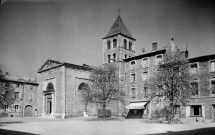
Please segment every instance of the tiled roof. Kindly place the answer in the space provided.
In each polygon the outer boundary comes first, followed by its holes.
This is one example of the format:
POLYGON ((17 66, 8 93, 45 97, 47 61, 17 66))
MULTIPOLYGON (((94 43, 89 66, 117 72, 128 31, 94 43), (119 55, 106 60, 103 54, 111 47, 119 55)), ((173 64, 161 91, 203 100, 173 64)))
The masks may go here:
POLYGON ((125 25, 123 21, 119 15, 116 20, 105 37, 104 38, 104 39, 109 37, 112 36, 119 34, 121 34, 128 37, 129 38, 130 38, 134 39, 129 31, 125 25))
POLYGON ((37 82, 36 78, 32 78, 22 77, 16 76, 6 75, 5 78, 6 80, 11 81, 19 82, 26 83, 30 83, 37 84, 37 82))

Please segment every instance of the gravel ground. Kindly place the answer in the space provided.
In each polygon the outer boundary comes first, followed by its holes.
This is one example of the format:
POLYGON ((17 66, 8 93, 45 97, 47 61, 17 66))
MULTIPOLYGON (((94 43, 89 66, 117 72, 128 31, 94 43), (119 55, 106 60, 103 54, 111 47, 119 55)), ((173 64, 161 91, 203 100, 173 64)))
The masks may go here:
POLYGON ((215 124, 194 123, 190 124, 164 124, 148 123, 144 123, 143 120, 135 120, 119 118, 115 118, 109 119, 102 121, 94 117, 85 118, 81 117, 82 118, 72 118, 64 120, 60 119, 55 119, 33 118, 12 118, 0 119, 0 135, 34 135, 38 134, 43 135, 181 135, 179 134, 188 135, 215 135, 215 124))

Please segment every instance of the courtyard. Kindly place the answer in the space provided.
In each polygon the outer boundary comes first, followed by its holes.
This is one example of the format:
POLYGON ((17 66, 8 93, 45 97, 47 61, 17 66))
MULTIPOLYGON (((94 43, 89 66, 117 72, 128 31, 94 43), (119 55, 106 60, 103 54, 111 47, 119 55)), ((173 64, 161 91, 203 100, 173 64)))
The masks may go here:
POLYGON ((79 117, 77 118, 71 118, 63 120, 64 119, 40 118, 0 118, 0 134, 3 135, 70 135, 68 134, 75 135, 177 135, 181 134, 186 135, 215 135, 215 123, 200 123, 178 124, 168 124, 150 123, 146 123, 141 119, 133 119, 115 118, 109 119, 104 121, 99 119, 96 117, 89 117, 87 118, 79 117))

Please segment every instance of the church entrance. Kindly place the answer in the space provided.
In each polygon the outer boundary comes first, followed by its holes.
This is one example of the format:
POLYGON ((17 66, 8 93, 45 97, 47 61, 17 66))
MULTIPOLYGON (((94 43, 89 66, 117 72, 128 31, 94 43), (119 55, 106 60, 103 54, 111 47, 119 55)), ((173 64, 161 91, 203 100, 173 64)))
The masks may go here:
POLYGON ((52 112, 52 99, 51 94, 47 94, 46 97, 46 112, 47 114, 51 114, 52 112))
POLYGON ((49 83, 47 86, 47 87, 43 94, 43 114, 46 115, 53 115, 53 114, 55 111, 55 91, 52 83, 49 83))

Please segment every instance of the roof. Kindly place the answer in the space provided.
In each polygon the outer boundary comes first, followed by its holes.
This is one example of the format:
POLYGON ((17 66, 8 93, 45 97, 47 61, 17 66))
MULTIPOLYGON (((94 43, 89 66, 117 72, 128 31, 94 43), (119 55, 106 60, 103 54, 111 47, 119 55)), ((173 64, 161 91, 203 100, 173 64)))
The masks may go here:
POLYGON ((5 80, 7 81, 18 82, 23 83, 34 84, 38 84, 37 81, 37 79, 36 78, 32 78, 22 77, 17 76, 5 75, 5 80))
POLYGON ((162 49, 160 50, 155 51, 147 53, 146 53, 139 55, 131 57, 124 59, 125 62, 128 62, 129 61, 138 59, 146 57, 154 56, 160 54, 164 54, 166 51, 166 49, 162 49))
POLYGON ((199 62, 206 61, 210 60, 215 59, 215 54, 211 54, 211 55, 200 56, 192 58, 190 58, 188 59, 190 63, 193 62, 199 62))
POLYGON ((120 34, 127 37, 132 39, 135 40, 132 36, 131 34, 125 25, 123 21, 120 16, 119 14, 116 20, 105 37, 103 39, 110 37, 115 35, 120 34))
POLYGON ((94 68, 93 66, 85 65, 87 64, 79 65, 73 64, 65 62, 61 62, 56 60, 48 59, 38 70, 37 72, 40 73, 44 71, 45 71, 55 68, 62 66, 64 66, 65 64, 66 67, 85 70, 90 70, 94 68))

